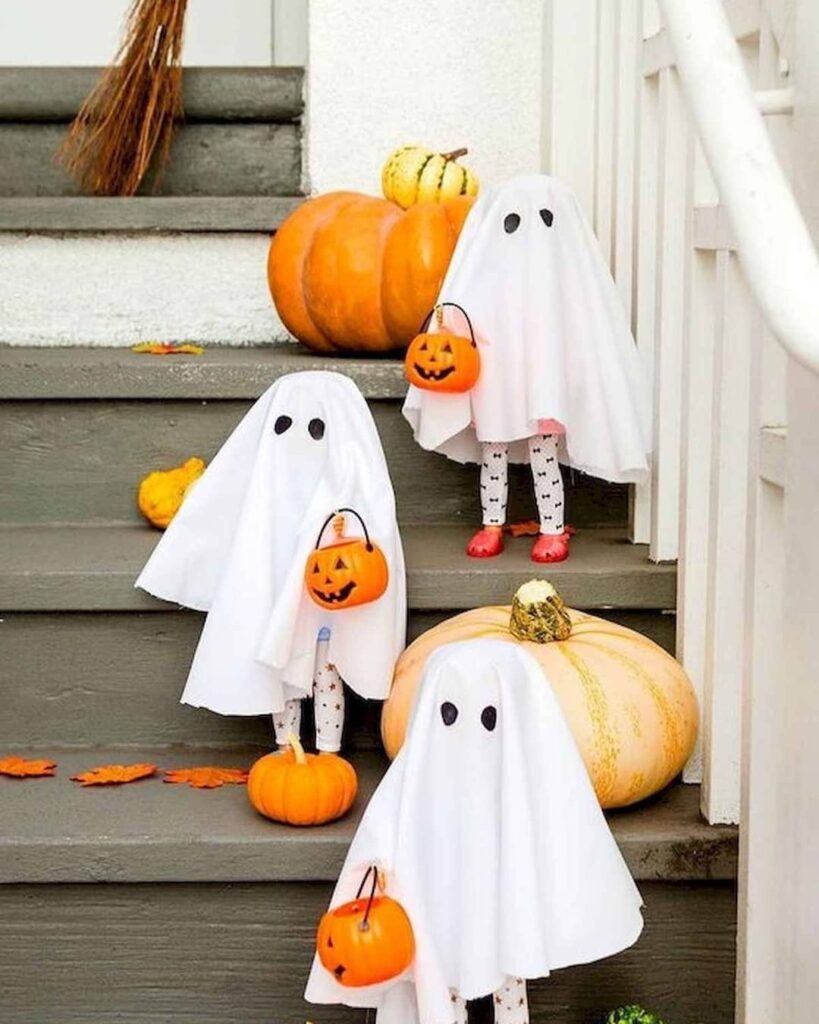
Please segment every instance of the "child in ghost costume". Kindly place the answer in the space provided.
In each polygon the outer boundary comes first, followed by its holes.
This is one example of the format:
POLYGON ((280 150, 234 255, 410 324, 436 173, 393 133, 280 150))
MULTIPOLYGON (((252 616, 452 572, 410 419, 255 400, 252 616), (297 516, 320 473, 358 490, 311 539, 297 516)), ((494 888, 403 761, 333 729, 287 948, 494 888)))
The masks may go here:
MULTIPOLYGON (((437 301, 456 303, 466 311, 474 329, 481 361, 480 377, 470 392, 442 395, 410 386, 403 410, 419 444, 459 462, 479 462, 483 527, 471 540, 466 552, 473 557, 491 557, 503 551, 502 528, 506 520, 508 460, 530 463, 539 515, 539 535, 531 554, 535 562, 557 562, 568 557, 569 535, 564 522, 564 494, 560 463, 613 482, 639 482, 647 475, 650 445, 648 392, 630 329, 613 281, 577 198, 565 185, 546 175, 527 175, 484 191, 468 214, 437 301)), ((463 314, 447 305, 443 309, 443 328, 464 335, 463 314)))
MULTIPOLYGON (((394 496, 386 462, 368 406, 353 382, 342 374, 310 371, 283 376, 266 391, 238 425, 186 499, 135 584, 158 597, 208 613, 181 701, 229 715, 273 715, 276 742, 283 747, 290 732, 299 734, 302 698, 314 695, 318 750, 331 753, 340 749, 344 712, 343 681, 365 698, 382 699, 388 695, 395 660, 404 647, 406 612, 404 559, 396 520, 394 496), (329 514, 344 506, 358 511, 386 557, 389 573, 388 589, 377 601, 344 610, 325 611, 310 599, 303 582, 305 563, 329 514)), ((345 516, 346 536, 361 536, 355 517, 345 516)))
POLYGON ((496 1024, 527 1024, 526 979, 545 977, 555 969, 605 958, 633 944, 642 930, 641 899, 603 816, 585 767, 557 701, 536 660, 522 648, 501 640, 479 639, 442 646, 427 661, 403 747, 369 803, 347 857, 331 906, 353 899, 366 867, 374 863, 385 873, 387 894, 403 904, 415 936, 415 960, 405 974, 383 984, 357 989, 343 986, 315 959, 306 992, 308 1001, 377 1008, 377 1024, 467 1024, 466 1000, 494 994, 496 1024))

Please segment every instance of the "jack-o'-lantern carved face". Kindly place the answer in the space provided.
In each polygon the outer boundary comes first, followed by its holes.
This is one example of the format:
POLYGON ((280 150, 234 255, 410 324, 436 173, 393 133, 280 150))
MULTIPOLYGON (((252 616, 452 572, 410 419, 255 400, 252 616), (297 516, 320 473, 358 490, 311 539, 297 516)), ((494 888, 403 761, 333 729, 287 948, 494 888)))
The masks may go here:
POLYGON ((442 329, 442 305, 434 310, 438 329, 436 333, 420 332, 411 342, 405 357, 405 374, 410 383, 424 390, 445 393, 458 393, 469 391, 477 381, 480 371, 480 358, 474 337, 465 337, 442 329))
POLYGON ((367 537, 339 541, 324 547, 316 547, 309 556, 305 568, 305 585, 310 596, 315 603, 328 610, 341 610, 376 601, 386 591, 389 578, 388 566, 383 551, 367 537))
POLYGON ((410 966, 414 957, 415 945, 412 927, 406 912, 400 903, 385 895, 377 896, 373 893, 369 899, 360 895, 355 900, 330 910, 322 917, 318 930, 316 944, 320 962, 334 977, 338 983, 347 987, 358 987, 381 983, 399 976, 410 966))

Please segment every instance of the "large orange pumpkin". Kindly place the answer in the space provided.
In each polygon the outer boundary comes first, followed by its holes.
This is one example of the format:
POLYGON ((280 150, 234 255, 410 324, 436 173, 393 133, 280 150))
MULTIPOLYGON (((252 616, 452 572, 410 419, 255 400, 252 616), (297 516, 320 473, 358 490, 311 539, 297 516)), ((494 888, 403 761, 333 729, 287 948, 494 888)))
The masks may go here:
POLYGON ((692 753, 697 733, 698 711, 693 685, 678 662, 651 640, 631 629, 567 608, 545 581, 534 581, 519 590, 513 606, 484 607, 460 614, 427 631, 408 647, 397 663, 391 695, 383 707, 381 729, 385 749, 392 759, 403 744, 408 718, 427 657, 442 644, 479 637, 489 637, 520 644, 539 661, 568 721, 603 808, 623 807, 641 800, 662 789, 678 775, 692 753), (518 621, 510 625, 510 614, 518 621))
POLYGON ((417 331, 422 319, 435 302, 461 228, 474 199, 464 195, 439 203, 422 203, 405 211, 390 201, 352 192, 332 192, 307 201, 287 218, 271 240, 267 270, 271 295, 283 323, 296 338, 317 351, 388 351, 405 347, 417 331))

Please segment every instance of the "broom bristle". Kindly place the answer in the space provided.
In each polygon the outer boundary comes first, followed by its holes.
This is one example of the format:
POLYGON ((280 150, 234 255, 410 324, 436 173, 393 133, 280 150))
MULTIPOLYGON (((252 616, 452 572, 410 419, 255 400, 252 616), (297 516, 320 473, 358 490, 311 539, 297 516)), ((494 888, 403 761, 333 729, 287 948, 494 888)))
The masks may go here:
POLYGON ((181 54, 186 0, 134 0, 129 12, 124 36, 112 65, 107 68, 81 107, 56 157, 71 172, 85 191, 100 195, 132 196, 137 190, 154 159, 156 172, 155 188, 168 157, 175 124, 182 118, 181 83, 181 54))

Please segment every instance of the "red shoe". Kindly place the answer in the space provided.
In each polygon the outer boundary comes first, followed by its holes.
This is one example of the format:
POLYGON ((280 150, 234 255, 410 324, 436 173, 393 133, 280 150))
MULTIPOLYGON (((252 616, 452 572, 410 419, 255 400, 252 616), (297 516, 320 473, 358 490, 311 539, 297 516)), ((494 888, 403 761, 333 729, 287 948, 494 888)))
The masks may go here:
POLYGON ((533 547, 531 554, 531 560, 537 563, 556 563, 567 559, 569 555, 569 543, 571 535, 570 530, 566 530, 561 534, 540 534, 533 547))
POLYGON ((466 549, 467 556, 475 558, 490 558, 499 555, 504 549, 502 526, 486 526, 479 530, 471 539, 466 549))

